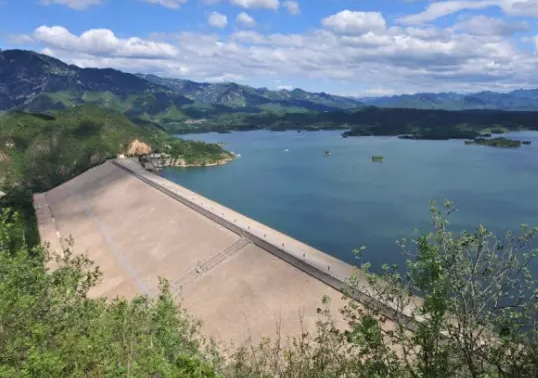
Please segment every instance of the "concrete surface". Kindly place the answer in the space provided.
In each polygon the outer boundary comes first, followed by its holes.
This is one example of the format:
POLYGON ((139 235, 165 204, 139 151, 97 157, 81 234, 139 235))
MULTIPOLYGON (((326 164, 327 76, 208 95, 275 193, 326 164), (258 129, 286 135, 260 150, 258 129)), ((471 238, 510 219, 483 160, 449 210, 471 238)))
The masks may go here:
MULTIPOLYGON (((34 195, 34 202, 42 241, 50 243, 51 250, 60 251, 66 246, 64 239, 71 235, 75 241, 74 249, 78 252, 85 252, 104 272, 103 282, 90 292, 93 296, 132 297, 138 294, 156 295, 159 276, 169 279, 178 298, 190 312, 204 321, 203 333, 226 343, 231 342, 240 343, 251 337, 255 342, 263 336, 274 336, 279 323, 283 337, 301 332, 301 323, 311 330, 318 318, 316 312, 324 295, 332 297, 334 309, 342 307, 341 292, 261 248, 249 240, 141 180, 133 173, 121 168, 112 162, 107 162, 46 193, 34 195)), ((190 197, 245 226, 287 245, 298 247, 297 253, 311 251, 309 247, 189 191, 190 197)), ((186 189, 142 170, 141 174, 186 195, 186 189)), ((309 258, 322 266, 328 266, 336 260, 318 251, 309 258)), ((120 159, 117 163, 134 170, 138 169, 137 163, 120 159)))
MULTIPOLYGON (((71 235, 75 241, 74 251, 85 252, 104 272, 103 282, 91 291, 91 295, 113 298, 119 296, 132 297, 139 294, 156 295, 159 277, 168 278, 173 291, 186 309, 204 322, 203 333, 225 343, 241 343, 250 338, 255 342, 264 336, 274 337, 278 326, 282 337, 300 334, 304 329, 314 330, 322 297, 329 296, 336 321, 343 326, 343 322, 337 310, 343 306, 341 290, 354 268, 345 263, 294 239, 143 169, 135 160, 119 159, 101 165, 46 193, 33 195, 41 238, 56 252, 67 246, 65 239, 71 235)), ((356 297, 361 301, 376 301, 367 295, 369 286, 364 283, 356 297)), ((380 304, 390 310, 390 304, 380 304)))

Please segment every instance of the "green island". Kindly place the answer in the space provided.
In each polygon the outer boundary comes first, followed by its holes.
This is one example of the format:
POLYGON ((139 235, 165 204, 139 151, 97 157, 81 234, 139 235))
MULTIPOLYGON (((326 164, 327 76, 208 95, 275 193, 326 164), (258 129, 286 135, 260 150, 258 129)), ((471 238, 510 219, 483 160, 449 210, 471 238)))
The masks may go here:
POLYGON ((494 147, 505 148, 515 148, 520 147, 524 144, 531 144, 529 143, 525 143, 521 141, 509 139, 504 137, 493 138, 491 139, 482 138, 480 137, 473 140, 469 140, 465 141, 465 145, 477 145, 494 147))

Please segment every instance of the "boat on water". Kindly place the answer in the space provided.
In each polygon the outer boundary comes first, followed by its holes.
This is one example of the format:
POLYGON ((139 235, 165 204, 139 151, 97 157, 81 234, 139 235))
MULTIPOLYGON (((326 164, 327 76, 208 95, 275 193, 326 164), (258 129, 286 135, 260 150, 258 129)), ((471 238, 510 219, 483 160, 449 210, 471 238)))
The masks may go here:
POLYGON ((330 151, 325 151, 325 155, 328 156, 329 156, 333 153, 330 151))
POLYGON ((286 149, 283 151, 288 152, 289 152, 289 149, 286 149))

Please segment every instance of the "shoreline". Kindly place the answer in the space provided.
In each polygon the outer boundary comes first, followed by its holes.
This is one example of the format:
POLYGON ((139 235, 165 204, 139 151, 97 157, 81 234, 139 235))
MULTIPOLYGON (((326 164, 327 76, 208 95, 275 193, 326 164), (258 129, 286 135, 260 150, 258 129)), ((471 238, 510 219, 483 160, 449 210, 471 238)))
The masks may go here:
POLYGON ((205 167, 211 167, 223 165, 228 163, 236 158, 236 156, 232 156, 234 157, 229 157, 216 161, 209 163, 199 163, 187 164, 184 159, 166 159, 162 165, 162 168, 169 167, 182 168, 205 167))
POLYGON ((160 154, 150 154, 152 155, 147 155, 138 159, 139 164, 146 170, 151 172, 156 171, 160 171, 166 167, 188 168, 195 167, 210 167, 224 165, 238 157, 237 155, 233 155, 223 154, 219 160, 212 160, 208 163, 202 162, 198 162, 190 164, 187 163, 184 158, 173 158, 169 156, 160 154))

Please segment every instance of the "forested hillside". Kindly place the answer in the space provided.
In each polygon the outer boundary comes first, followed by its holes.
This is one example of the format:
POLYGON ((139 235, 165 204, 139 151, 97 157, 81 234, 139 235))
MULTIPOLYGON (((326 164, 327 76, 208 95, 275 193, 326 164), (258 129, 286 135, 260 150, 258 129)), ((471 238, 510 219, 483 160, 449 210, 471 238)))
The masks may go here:
POLYGON ((173 126, 168 125, 171 131, 182 132, 207 131, 247 130, 268 128, 272 130, 293 130, 352 129, 347 135, 351 136, 384 135, 415 135, 424 139, 472 138, 482 133, 501 132, 508 130, 538 130, 538 112, 510 112, 481 110, 471 111, 451 111, 407 109, 388 109, 373 107, 367 107, 356 110, 344 111, 276 114, 272 113, 256 114, 234 113, 197 123, 190 123, 173 126))
POLYGON ((37 192, 44 191, 62 183, 92 167, 127 151, 130 143, 136 139, 147 142, 155 152, 173 152, 175 156, 185 157, 192 162, 203 159, 219 159, 221 154, 227 154, 220 146, 196 142, 182 141, 168 135, 159 126, 147 121, 133 120, 118 112, 89 105, 81 105, 66 110, 45 114, 10 112, 0 118, 0 188, 23 187, 37 192))
POLYGON ((295 129, 315 130, 352 128, 350 135, 389 135, 412 134, 440 139, 457 134, 471 136, 488 129, 535 129, 538 113, 528 110, 538 110, 537 91, 516 91, 505 94, 482 92, 475 95, 442 94, 423 94, 366 100, 381 107, 365 106, 356 99, 322 93, 309 93, 299 89, 274 91, 263 88, 258 89, 234 83, 201 83, 180 79, 165 79, 152 75, 134 75, 110 69, 83 69, 31 51, 9 50, 0 52, 0 111, 8 109, 41 113, 67 109, 80 104, 90 104, 120 112, 132 119, 160 125, 169 132, 218 131, 270 128, 274 130, 295 129), (466 111, 448 112, 439 109, 474 109, 466 111), (530 112, 504 112, 497 109, 524 110, 530 112), (462 134, 461 130, 471 130, 472 133, 462 134), (491 109, 481 111, 475 109, 491 109))
POLYGON ((78 68, 51 57, 31 51, 13 50, 0 51, 0 111, 14 109, 35 112, 65 109, 78 104, 88 103, 120 111, 132 116, 165 124, 219 115, 239 111, 253 113, 260 113, 265 111, 284 112, 303 112, 311 110, 322 110, 347 109, 362 105, 357 100, 321 93, 314 94, 299 90, 289 91, 271 91, 264 89, 260 90, 233 83, 214 84, 198 83, 185 80, 164 79, 151 75, 135 75, 111 69, 78 68))

